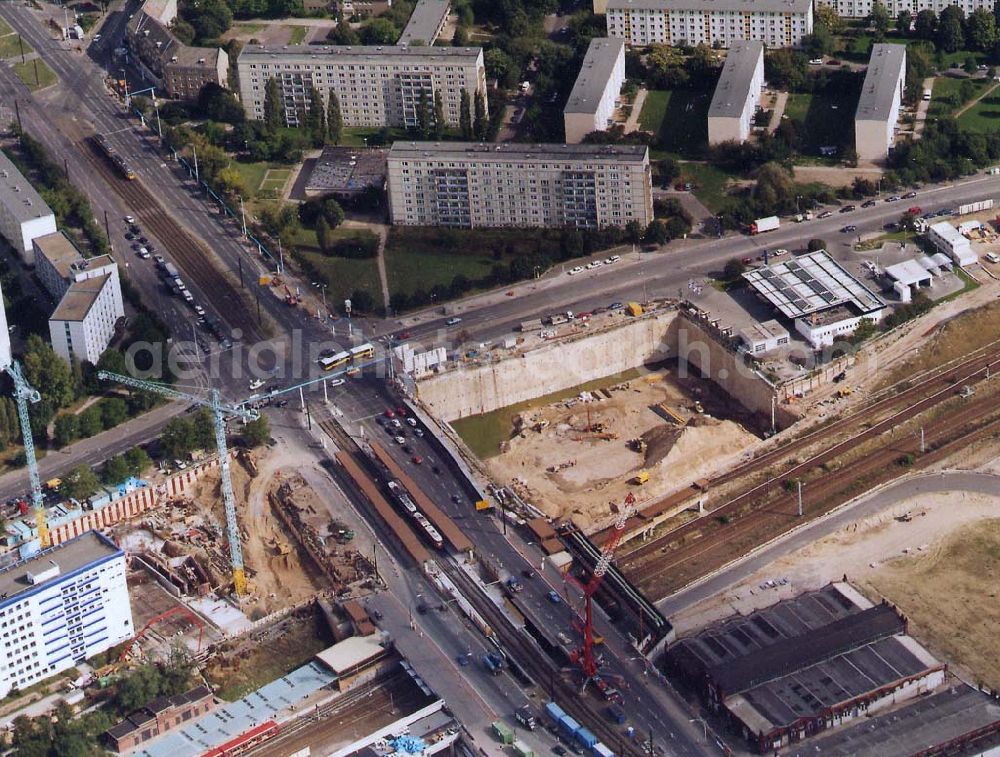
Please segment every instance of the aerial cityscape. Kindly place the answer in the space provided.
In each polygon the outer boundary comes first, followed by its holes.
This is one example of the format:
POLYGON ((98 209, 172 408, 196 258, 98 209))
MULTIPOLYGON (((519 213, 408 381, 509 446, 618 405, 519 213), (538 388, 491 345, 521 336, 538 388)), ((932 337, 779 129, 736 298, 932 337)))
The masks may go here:
POLYGON ((1000 752, 1000 150, 1000 2, 977 0, 12 0, 0 9, 0 752, 11 757, 256 757, 785 755, 956 757, 1000 752))

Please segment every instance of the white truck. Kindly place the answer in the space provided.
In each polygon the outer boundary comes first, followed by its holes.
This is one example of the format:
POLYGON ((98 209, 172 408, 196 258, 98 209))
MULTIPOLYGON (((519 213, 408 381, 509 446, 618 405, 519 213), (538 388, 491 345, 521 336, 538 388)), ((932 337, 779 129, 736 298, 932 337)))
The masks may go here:
POLYGON ((776 216, 770 216, 768 217, 758 219, 750 225, 749 234, 754 235, 775 230, 780 229, 780 219, 776 216))
POLYGON ((807 211, 804 213, 800 213, 795 216, 795 222, 800 223, 804 221, 809 221, 813 219, 814 215, 812 211, 807 211))

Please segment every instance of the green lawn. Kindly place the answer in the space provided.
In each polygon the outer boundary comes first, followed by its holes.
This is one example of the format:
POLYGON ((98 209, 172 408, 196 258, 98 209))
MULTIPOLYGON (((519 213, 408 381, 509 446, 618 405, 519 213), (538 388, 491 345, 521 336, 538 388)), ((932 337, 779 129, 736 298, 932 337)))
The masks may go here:
POLYGON ((691 182, 697 186, 694 193, 698 198, 711 212, 716 213, 720 212, 725 204, 726 196, 726 186, 733 177, 724 171, 710 164, 689 162, 682 164, 682 180, 691 182))
POLYGON ((647 94, 639 119, 640 127, 656 134, 658 148, 687 158, 702 157, 707 143, 707 113, 713 93, 693 90, 653 90, 647 94))
POLYGON ((410 293, 418 289, 429 290, 437 284, 449 285, 457 274, 461 274, 472 280, 488 275, 495 261, 487 253, 477 250, 473 244, 468 247, 443 247, 439 249, 393 244, 394 230, 390 234, 385 253, 385 261, 390 292, 400 291, 410 293))
POLYGON ((246 162, 234 161, 231 165, 239 171, 250 192, 250 196, 280 193, 284 188, 293 170, 279 163, 261 162, 246 162))
POLYGON ((2 19, 0 19, 0 36, 4 36, 13 33, 13 29, 2 19))
MULTIPOLYGON (((933 83, 931 104, 928 113, 929 117, 945 117, 952 114, 979 96, 992 83, 984 79, 964 79, 948 77, 936 77, 933 83), (961 99, 960 92, 965 82, 970 82, 973 95, 967 100, 961 99)), ((970 112, 977 109, 973 107, 970 112)), ((960 122, 965 123, 961 117, 960 122)))
POLYGON ((13 66, 14 71, 31 91, 42 89, 57 83, 58 78, 54 72, 40 59, 28 60, 25 64, 18 63, 13 66))
POLYGON ((854 131, 853 120, 856 104, 855 98, 838 93, 834 94, 819 93, 817 94, 791 93, 788 98, 784 113, 789 119, 801 122, 804 126, 802 153, 808 156, 818 156, 820 146, 832 146, 848 145, 852 143, 854 131))
POLYGON ((303 43, 309 27, 297 25, 291 25, 287 27, 290 31, 290 35, 288 43, 290 45, 298 45, 303 43))
MULTIPOLYGON (((19 37, 16 33, 11 33, 10 27, 5 25, 6 31, 0 29, 4 33, 0 38, 0 58, 5 59, 19 57, 21 53, 21 46, 19 43, 19 37)), ((33 48, 25 40, 23 43, 23 50, 26 55, 33 52, 33 48)))
POLYGON ((296 251, 296 256, 314 269, 316 275, 328 285, 326 295, 328 304, 335 304, 350 296, 356 289, 367 290, 378 304, 382 304, 382 299, 378 276, 376 259, 354 259, 334 257, 317 252, 301 250, 296 251))
POLYGON ((972 132, 989 133, 997 131, 1000 126, 1000 87, 985 97, 956 119, 961 129, 972 132))

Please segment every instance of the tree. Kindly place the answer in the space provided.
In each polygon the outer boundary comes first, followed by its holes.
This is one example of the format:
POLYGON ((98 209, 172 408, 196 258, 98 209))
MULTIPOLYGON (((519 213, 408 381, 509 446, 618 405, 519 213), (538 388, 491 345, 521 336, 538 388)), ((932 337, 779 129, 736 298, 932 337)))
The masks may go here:
POLYGON ((363 25, 360 30, 360 38, 362 43, 366 45, 394 45, 399 36, 400 30, 387 18, 383 17, 379 17, 370 20, 363 25))
POLYGON ((354 289, 351 294, 352 309, 356 312, 373 312, 376 302, 370 291, 366 289, 354 289))
POLYGON ((437 89, 434 93, 433 128, 433 135, 435 139, 439 139, 443 136, 446 124, 443 99, 441 91, 437 89))
POLYGON ((177 459, 185 457, 195 446, 195 436, 192 422, 186 418, 172 418, 165 426, 161 435, 161 446, 168 457, 177 459))
POLYGON ((104 429, 110 429, 120 424, 126 420, 128 416, 126 400, 117 397, 102 399, 98 404, 100 408, 102 425, 104 429))
POLYGON ((469 37, 467 28, 461 24, 456 27, 452 40, 452 45, 456 47, 464 47, 469 45, 469 37))
POLYGON ((723 276, 725 280, 734 281, 738 279, 745 272, 746 267, 742 261, 738 258, 733 258, 726 262, 723 271, 723 276))
POLYGON ((876 0, 873 5, 872 11, 868 18, 868 24, 873 30, 876 41, 881 41, 885 36, 888 30, 890 21, 890 16, 888 11, 884 4, 876 0))
POLYGON ((281 93, 277 79, 276 77, 269 78, 265 87, 264 110, 264 124, 266 131, 272 134, 276 133, 285 123, 285 118, 284 109, 281 98, 281 93))
POLYGON ((660 245, 665 244, 671 240, 666 226, 662 221, 654 220, 647 227, 644 237, 645 241, 660 245))
POLYGON ((141 447, 133 447, 124 453, 123 457, 127 466, 128 475, 138 477, 152 465, 152 461, 146 451, 141 447))
POLYGON ((327 131, 324 105, 320 91, 314 85, 310 91, 310 101, 306 124, 314 147, 320 147, 325 143, 327 131))
POLYGON ((463 139, 469 140, 473 137, 472 125, 471 106, 469 94, 467 90, 463 88, 461 92, 460 107, 460 131, 463 139))
POLYGON ((198 98, 198 108, 206 118, 216 121, 236 125, 245 121, 245 112, 233 94, 214 82, 207 82, 200 91, 198 98))
POLYGON ((779 163, 771 162, 763 165, 758 171, 756 184, 752 193, 755 201, 760 212, 781 212, 784 208, 794 205, 795 189, 794 179, 789 170, 779 163))
POLYGON ((642 240, 643 230, 639 221, 633 219, 626 224, 625 229, 626 240, 632 244, 639 244, 642 240))
POLYGON ((520 72, 520 68, 512 56, 499 47, 492 47, 484 53, 484 65, 487 77, 492 79, 496 79, 499 87, 503 89, 509 89, 517 86, 520 72))
POLYGON ((108 485, 116 485, 122 483, 130 477, 129 467, 123 455, 119 455, 111 458, 106 461, 102 471, 101 480, 108 485))
POLYGON ((258 447, 268 442, 271 434, 269 424, 266 416, 261 415, 259 418, 244 425, 242 436, 247 446, 251 448, 258 447))
POLYGON ((904 9, 897 14, 896 23, 896 29, 901 33, 905 35, 908 34, 913 23, 913 15, 911 11, 904 9))
POLYGON ((59 491, 62 496, 69 499, 84 500, 93 494, 99 486, 99 481, 95 473, 87 465, 79 465, 72 469, 67 475, 62 478, 59 491))
POLYGON ((50 399, 55 408, 67 407, 75 399, 75 386, 70 365, 56 355, 52 347, 36 334, 31 334, 27 340, 23 357, 24 376, 30 384, 38 389, 42 396, 50 399))
POLYGON ((815 25, 813 33, 804 37, 802 42, 803 48, 807 55, 811 58, 819 58, 832 52, 835 47, 834 39, 831 33, 822 25, 815 25))
POLYGON ((63 447, 75 441, 80 436, 78 417, 70 413, 61 413, 56 418, 54 424, 54 443, 59 447, 63 447))
POLYGON ((965 37, 967 45, 970 49, 982 52, 990 52, 996 44, 998 39, 996 18, 992 12, 984 8, 978 8, 969 15, 965 27, 965 37))
POLYGON ((98 405, 92 405, 78 414, 78 421, 79 433, 82 438, 89 438, 99 433, 104 430, 101 410, 98 405))
POLYGON ((193 449, 197 449, 208 450, 216 448, 216 441, 213 414, 208 408, 203 407, 194 413, 192 417, 193 449))
POLYGON ((978 66, 978 62, 974 55, 968 55, 965 59, 963 66, 963 70, 970 75, 976 73, 978 66))
POLYGON ((935 39, 937 33, 938 23, 938 19, 936 14, 933 10, 927 9, 918 11, 914 23, 914 34, 919 38, 930 41, 935 39))
POLYGON ((327 253, 330 249, 332 240, 331 237, 332 231, 329 224, 324 217, 320 216, 317 221, 315 231, 319 248, 323 253, 327 253))
POLYGON ((322 216, 331 229, 335 229, 341 225, 345 219, 345 213, 342 207, 334 198, 330 197, 325 199, 322 204, 322 216))
POLYGON ((430 136, 432 115, 430 103, 427 90, 421 90, 418 100, 416 116, 416 129, 421 138, 426 139, 430 136))
POLYGON ((328 94, 327 117, 327 128, 329 141, 334 144, 339 144, 342 136, 343 126, 343 121, 338 97, 335 92, 331 89, 328 94))
POLYGON ((808 241, 807 246, 807 251, 812 252, 823 250, 827 250, 827 244, 825 240, 817 238, 813 238, 808 241))
POLYGON ((485 93, 477 92, 475 99, 475 105, 473 127, 475 138, 480 141, 485 141, 488 135, 489 123, 486 114, 486 108, 485 93))
POLYGON ((965 38, 964 29, 965 15, 963 10, 958 6, 950 5, 943 10, 939 17, 936 35, 936 42, 939 49, 947 53, 952 53, 965 47, 965 38))
POLYGON ((814 29, 816 24, 822 24, 830 33, 835 35, 842 34, 846 28, 846 23, 839 15, 833 6, 825 5, 816 5, 814 12, 815 18, 814 29))

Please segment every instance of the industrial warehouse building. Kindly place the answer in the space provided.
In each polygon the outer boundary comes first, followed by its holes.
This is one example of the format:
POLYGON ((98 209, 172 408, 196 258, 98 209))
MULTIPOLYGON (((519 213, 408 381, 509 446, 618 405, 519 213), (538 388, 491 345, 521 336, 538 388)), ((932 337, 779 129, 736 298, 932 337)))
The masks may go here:
POLYGON ((416 127, 422 99, 426 98, 432 111, 435 94, 441 93, 445 122, 455 128, 460 125, 462 92, 468 94, 471 114, 477 96, 485 97, 486 83, 483 52, 479 47, 387 46, 331 46, 291 45, 271 48, 247 44, 239 55, 238 66, 241 99, 249 119, 263 119, 266 87, 270 79, 277 79, 284 109, 284 118, 287 126, 299 126, 301 117, 308 112, 312 87, 318 89, 326 105, 331 91, 336 93, 345 127, 416 127))
POLYGON ((14 249, 25 264, 34 265, 34 253, 31 242, 37 237, 56 232, 56 220, 53 212, 5 153, 0 152, 0 234, 14 249))
POLYGON ((743 274, 753 291, 793 322, 796 330, 816 349, 831 345, 837 340, 848 337, 863 319, 878 323, 886 312, 885 302, 832 258, 824 249, 781 262, 752 269, 743 274))
POLYGON ((859 158, 865 160, 884 160, 893 144, 895 128, 897 124, 905 86, 906 66, 906 45, 878 43, 873 45, 869 63, 855 115, 855 147, 859 158))
POLYGON ((132 637, 134 630, 125 576, 125 553, 99 532, 89 532, 5 568, 0 574, 0 630, 4 645, 0 653, 0 697, 5 697, 14 689, 22 689, 71 667, 132 637))
POLYGON ((450 10, 450 0, 418 0, 404 29, 396 44, 401 45, 419 45, 430 46, 434 44, 445 28, 450 10))
POLYGON ((721 714, 757 751, 768 754, 824 730, 876 712, 891 705, 936 689, 944 680, 945 668, 907 634, 907 620, 888 604, 874 605, 845 583, 837 583, 746 615, 729 618, 673 645, 665 655, 666 670, 696 690, 710 709, 721 714))
POLYGON ((566 227, 587 228, 622 227, 634 220, 644 228, 653 220, 652 194, 648 147, 641 145, 600 145, 439 143, 396 141, 389 152, 388 173, 390 216, 392 223, 402 225, 473 227, 566 227))
POLYGON ((605 9, 598 9, 602 2, 595 0, 595 13, 606 12, 607 36, 621 38, 629 45, 646 46, 657 43, 677 45, 682 42, 692 46, 703 44, 714 47, 728 47, 740 40, 759 40, 771 48, 796 47, 813 31, 813 0, 607 0, 605 9))
POLYGON ((708 111, 708 144, 716 144, 727 141, 745 142, 749 137, 753 118, 759 105, 764 81, 764 44, 758 40, 747 40, 734 43, 729 50, 708 111))
POLYGON ((934 224, 929 227, 926 234, 927 238, 938 250, 951 258, 955 265, 962 266, 967 266, 977 262, 977 256, 972 250, 970 240, 964 236, 949 222, 943 221, 934 224))
POLYGON ((580 143, 590 132, 606 130, 613 115, 617 99, 625 80, 624 41, 620 39, 594 38, 590 43, 579 73, 564 110, 565 142, 572 144, 580 143))
MULTIPOLYGON (((993 0, 884 0, 881 4, 885 7, 891 18, 897 17, 900 11, 905 10, 911 13, 914 17, 922 10, 931 10, 939 15, 947 7, 955 5, 962 9, 967 17, 978 9, 983 9, 993 12, 994 6, 993 0)), ((868 18, 871 14, 876 0, 817 0, 817 6, 826 6, 834 8, 839 16, 846 18, 868 18)))

